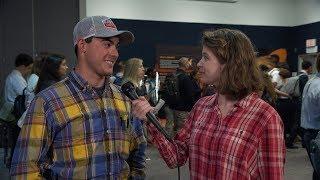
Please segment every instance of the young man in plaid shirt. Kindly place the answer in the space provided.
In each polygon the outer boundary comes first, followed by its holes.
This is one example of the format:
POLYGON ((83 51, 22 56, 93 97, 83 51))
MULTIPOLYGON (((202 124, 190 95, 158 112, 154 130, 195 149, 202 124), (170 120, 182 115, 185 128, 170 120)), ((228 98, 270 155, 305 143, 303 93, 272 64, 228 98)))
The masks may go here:
POLYGON ((137 119, 132 117, 130 100, 114 85, 109 82, 109 77, 112 73, 113 66, 119 56, 117 48, 119 44, 128 44, 134 41, 134 35, 128 31, 118 31, 114 23, 109 18, 102 16, 93 16, 82 20, 74 27, 74 44, 77 57, 77 66, 65 79, 39 93, 31 104, 29 109, 17 143, 12 162, 11 173, 14 179, 39 179, 43 178, 62 179, 144 179, 145 155, 146 142, 143 133, 141 122, 137 119))
MULTIPOLYGON (((202 98, 194 106, 182 128, 174 138, 174 143, 167 141, 162 134, 161 135, 153 125, 148 124, 148 129, 160 153, 168 166, 172 168, 184 165, 189 159, 190 179, 238 180, 257 179, 280 180, 284 179, 285 147, 282 122, 275 109, 258 97, 257 93, 261 90, 261 76, 255 63, 255 56, 253 47, 248 37, 240 31, 227 29, 220 29, 213 31, 205 31, 203 35, 203 41, 202 58, 198 64, 201 80, 206 84, 213 84, 216 88, 216 94, 202 98)), ((133 101, 134 115, 141 118, 145 119, 145 113, 153 109, 144 98, 140 99, 133 101)))

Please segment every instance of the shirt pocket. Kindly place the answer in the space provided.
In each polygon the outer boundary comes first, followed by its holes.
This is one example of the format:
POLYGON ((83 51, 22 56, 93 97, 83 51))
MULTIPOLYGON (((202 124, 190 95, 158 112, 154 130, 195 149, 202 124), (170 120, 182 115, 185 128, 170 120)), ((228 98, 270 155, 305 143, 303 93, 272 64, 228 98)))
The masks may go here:
POLYGON ((68 157, 73 157, 69 160, 73 160, 80 161, 87 160, 89 156, 88 143, 90 143, 93 139, 93 135, 92 137, 87 135, 85 135, 85 123, 82 115, 78 115, 80 116, 74 117, 68 121, 67 120, 65 124, 60 125, 59 129, 57 129, 57 133, 54 140, 55 158, 58 159, 68 157))
POLYGON ((221 132, 221 136, 218 141, 219 151, 230 156, 237 158, 244 159, 248 153, 252 148, 254 145, 253 134, 249 132, 242 129, 224 127, 221 132))
POLYGON ((116 130, 108 130, 108 139, 109 139, 107 143, 108 144, 107 149, 110 153, 113 153, 118 154, 125 159, 128 157, 130 149, 130 145, 131 137, 129 132, 125 130, 118 129, 116 130))

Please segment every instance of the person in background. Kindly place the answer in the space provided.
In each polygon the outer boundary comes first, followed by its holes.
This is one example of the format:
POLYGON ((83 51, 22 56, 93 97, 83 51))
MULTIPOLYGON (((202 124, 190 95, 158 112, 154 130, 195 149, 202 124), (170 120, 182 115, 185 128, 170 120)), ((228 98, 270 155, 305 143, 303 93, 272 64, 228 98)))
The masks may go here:
POLYGON ((291 77, 291 72, 286 69, 282 68, 279 68, 280 71, 279 74, 281 78, 282 82, 281 88, 280 86, 278 90, 290 96, 279 96, 277 102, 277 109, 284 123, 285 131, 285 133, 286 147, 292 149, 297 149, 298 147, 293 144, 293 139, 290 137, 291 133, 290 133, 293 128, 295 128, 296 120, 296 105, 291 96, 290 97, 291 91, 289 90, 294 88, 292 83, 288 83, 291 81, 289 81, 291 77))
MULTIPOLYGON (((54 84, 37 94, 35 98, 30 105, 16 146, 10 172, 12 179, 138 179, 144 179, 146 139, 143 135, 141 120, 133 117, 131 111, 131 102, 121 91, 119 87, 109 82, 109 77, 112 73, 114 64, 119 56, 118 45, 128 44, 134 42, 134 36, 130 31, 119 31, 110 18, 103 16, 91 16, 83 19, 75 25, 73 33, 73 43, 77 59, 77 65, 64 79, 54 84)), ((60 61, 61 57, 55 57, 54 61, 60 61)))
POLYGON ((46 56, 40 56, 34 60, 33 66, 31 74, 27 79, 27 86, 25 92, 26 96, 25 103, 26 110, 22 115, 19 120, 18 119, 17 125, 21 128, 25 118, 27 110, 32 100, 34 99, 35 95, 35 89, 37 85, 38 81, 42 66, 42 59, 46 56))
POLYGON ((296 99, 296 103, 297 119, 297 124, 296 129, 293 129, 292 134, 292 141, 295 139, 298 134, 302 139, 302 146, 305 147, 303 138, 304 136, 304 130, 301 126, 301 114, 302 100, 302 96, 303 90, 306 84, 309 79, 309 77, 312 73, 313 72, 312 63, 308 61, 303 61, 302 64, 302 69, 299 73, 298 71, 298 91, 296 99))
MULTIPOLYGON (((304 142, 311 164, 315 167, 312 162, 310 154, 311 150, 311 148, 310 144, 311 140, 315 139, 318 134, 320 130, 320 107, 319 109, 320 103, 320 56, 318 55, 316 59, 316 68, 318 72, 317 73, 314 77, 307 81, 303 91, 302 97, 301 120, 301 127, 304 128, 304 139, 303 137, 304 142)), ((318 174, 314 169, 313 176, 313 180, 319 180, 320 178, 320 174, 318 174)))
POLYGON ((278 55, 274 54, 271 54, 269 58, 272 63, 274 64, 274 68, 273 68, 268 72, 269 73, 267 74, 271 76, 271 80, 274 85, 274 87, 278 89, 282 84, 282 82, 281 78, 279 74, 280 70, 279 69, 279 59, 280 59, 278 55))
MULTIPOLYGON (((198 100, 200 99, 202 91, 201 87, 202 85, 199 74, 197 66, 196 66, 197 64, 194 59, 191 59, 192 63, 191 70, 190 74, 189 74, 192 81, 194 90, 192 96, 194 102, 193 104, 198 100)), ((208 92, 210 91, 208 88, 206 93, 212 93, 211 95, 215 92, 208 92)))
POLYGON ((57 54, 51 54, 43 59, 42 66, 42 67, 37 85, 35 92, 36 94, 61 80, 65 77, 68 68, 65 56, 57 54))
POLYGON ((138 96, 145 96, 147 95, 146 88, 143 84, 142 86, 142 81, 144 77, 145 73, 145 70, 143 64, 143 60, 138 58, 129 58, 125 63, 124 73, 123 77, 122 84, 124 84, 129 81, 132 82, 136 89, 138 96))
POLYGON ((204 97, 197 102, 188 116, 182 128, 173 139, 173 143, 169 141, 151 124, 146 119, 146 113, 153 109, 147 101, 143 98, 133 101, 133 109, 134 115, 146 121, 147 126, 153 141, 165 161, 170 168, 184 165, 189 160, 190 179, 213 179, 217 180, 234 179, 247 179, 280 180, 284 180, 285 147, 282 122, 280 117, 272 106, 260 99, 257 93, 261 90, 261 77, 255 61, 255 56, 253 47, 248 37, 238 30, 222 29, 216 30, 208 30, 204 31, 202 42, 202 58, 198 64, 201 81, 207 84, 214 84, 216 87, 216 94, 212 96, 208 96, 204 97))
MULTIPOLYGON (((137 95, 145 97, 149 100, 149 98, 147 97, 147 93, 145 84, 143 84, 143 79, 145 74, 145 70, 143 64, 143 60, 139 58, 130 58, 125 62, 124 73, 122 81, 122 85, 128 82, 131 82, 134 86, 136 89, 137 95)), ((146 139, 148 142, 148 135, 145 126, 143 126, 143 132, 146 139)), ((149 157, 146 158, 149 159, 149 157)))
POLYGON ((179 96, 178 100, 171 105, 170 104, 170 108, 172 108, 174 117, 174 133, 175 133, 180 129, 181 129, 183 125, 185 120, 192 108, 192 107, 200 97, 201 95, 201 91, 199 85, 195 83, 191 76, 187 73, 192 67, 192 59, 185 57, 183 57, 179 59, 179 68, 177 68, 176 73, 178 84, 179 96))
POLYGON ((262 64, 258 66, 261 72, 263 86, 261 91, 260 94, 261 99, 262 99, 271 105, 271 106, 276 107, 277 94, 276 94, 274 86, 271 81, 271 77, 268 74, 269 69, 266 65, 262 64))
POLYGON ((27 83, 25 78, 29 76, 32 70, 33 66, 33 58, 27 54, 21 53, 16 57, 15 62, 15 68, 7 77, 5 82, 4 93, 4 103, 0 111, 0 119, 8 123, 9 128, 10 144, 11 149, 10 156, 7 162, 8 162, 7 166, 10 167, 11 160, 13 155, 14 148, 20 131, 20 129, 17 125, 18 119, 13 116, 12 112, 15 100, 18 95, 22 95, 26 91, 27 83))
POLYGON ((124 69, 124 65, 123 61, 117 61, 114 67, 114 71, 113 69, 114 75, 110 77, 110 82, 115 84, 119 86, 121 86, 122 79, 123 77, 124 69))
POLYGON ((156 72, 154 68, 148 68, 146 71, 145 75, 144 84, 146 88, 147 96, 147 98, 153 107, 154 106, 157 104, 158 100, 158 96, 156 87, 159 87, 159 83, 157 86, 156 81, 156 72))

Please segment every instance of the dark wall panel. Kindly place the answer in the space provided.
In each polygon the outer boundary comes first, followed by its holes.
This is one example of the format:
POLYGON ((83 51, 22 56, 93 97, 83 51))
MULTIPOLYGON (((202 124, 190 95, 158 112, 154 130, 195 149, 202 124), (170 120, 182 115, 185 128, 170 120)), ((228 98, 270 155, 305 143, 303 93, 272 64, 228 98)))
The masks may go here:
MULTIPOLYGON (((22 1, 14 0, 0 0, 0 85, 3 87, 5 77, 14 67, 14 59, 17 54, 23 52, 33 55, 42 51, 51 51, 61 53, 67 56, 70 67, 75 64, 75 58, 72 39, 72 34, 73 28, 79 18, 79 4, 78 0, 71 0, 67 1, 61 0, 52 1, 48 0, 26 0, 22 1)), ((320 22, 295 27, 261 26, 231 25, 214 24, 192 23, 166 22, 134 20, 115 19, 118 28, 131 30, 136 35, 136 41, 132 45, 120 48, 120 59, 125 60, 131 57, 140 57, 144 59, 147 66, 152 66, 156 60, 156 45, 168 45, 199 46, 202 31, 206 29, 219 28, 233 28, 238 29, 247 34, 252 41, 256 49, 268 49, 287 48, 289 52, 288 58, 290 67, 295 71, 297 67, 297 55, 305 53, 305 40, 311 38, 317 38, 319 46, 320 36, 320 22)))
POLYGON ((133 44, 127 47, 122 47, 120 50, 120 59, 125 60, 131 57, 140 57, 144 59, 146 65, 150 66, 154 64, 156 59, 156 44, 179 45, 199 45, 202 32, 206 29, 219 28, 229 28, 238 29, 247 34, 252 41, 256 49, 270 49, 285 48, 289 47, 289 41, 291 37, 289 35, 290 27, 255 26, 235 25, 208 24, 192 23, 163 22, 153 21, 127 20, 119 19, 114 19, 115 22, 119 29, 127 29, 131 31, 135 34, 136 40, 133 44))
POLYGON ((72 39, 73 27, 79 19, 79 0, 70 0, 66 1, 62 0, 57 0, 53 1, 47 0, 0 0, 0 57, 0 76, 1 84, 0 94, 2 91, 6 75, 14 68, 14 59, 17 54, 22 53, 27 53, 31 55, 35 55, 38 53, 43 51, 60 53, 66 55, 69 65, 72 66, 75 64, 75 58, 72 39))
MULTIPOLYGON (((1 51, 0 58, 1 62, 0 67, 0 87, 4 86, 5 78, 10 71, 14 68, 14 60, 17 55, 18 54, 23 52, 32 55, 33 49, 32 16, 32 0, 25 0, 21 1, 17 0, 1 0, 1 15, 0 22, 1 27, 0 34, 1 32, 0 41, 0 47, 1 51)), ((1 93, 3 88, 1 88, 1 93)))
POLYGON ((34 8, 35 32, 35 39, 36 53, 43 52, 53 52, 60 53, 66 56, 68 60, 68 64, 72 67, 75 63, 75 56, 73 48, 73 38, 72 34, 74 25, 76 24, 79 19, 79 2, 76 0, 67 0, 69 1, 61 0, 54 0, 56 1, 48 0, 35 0, 34 4, 34 8))

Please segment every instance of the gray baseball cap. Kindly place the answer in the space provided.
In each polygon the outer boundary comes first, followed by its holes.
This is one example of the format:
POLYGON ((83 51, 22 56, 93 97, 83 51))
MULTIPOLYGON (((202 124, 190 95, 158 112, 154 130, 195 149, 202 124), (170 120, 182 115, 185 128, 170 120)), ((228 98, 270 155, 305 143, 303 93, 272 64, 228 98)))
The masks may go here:
POLYGON ((122 44, 129 44, 133 42, 135 38, 133 34, 129 31, 123 30, 118 30, 116 26, 112 21, 111 19, 105 16, 94 16, 90 17, 87 17, 83 19, 76 24, 74 28, 73 34, 73 38, 74 46, 77 44, 80 39, 85 39, 91 37, 115 37, 115 36, 119 37, 119 43, 122 44))

